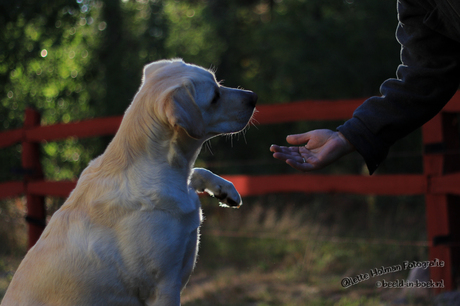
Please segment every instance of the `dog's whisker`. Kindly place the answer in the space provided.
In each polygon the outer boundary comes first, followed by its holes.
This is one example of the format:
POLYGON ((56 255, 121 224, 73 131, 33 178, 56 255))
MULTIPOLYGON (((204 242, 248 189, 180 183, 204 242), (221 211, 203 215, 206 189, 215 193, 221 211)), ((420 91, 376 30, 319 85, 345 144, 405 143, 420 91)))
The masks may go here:
POLYGON ((250 127, 248 124, 247 129, 244 130, 243 135, 244 140, 246 145, 248 144, 246 136, 246 134, 248 131, 250 127))
POLYGON ((217 67, 215 65, 211 64, 210 68, 208 70, 213 74, 215 74, 217 71, 217 67))
POLYGON ((248 124, 248 125, 252 125, 258 129, 257 124, 260 124, 260 122, 258 122, 258 121, 255 117, 254 115, 259 112, 258 111, 257 109, 254 110, 254 114, 251 118, 248 124))
POLYGON ((205 146, 209 151, 211 155, 214 155, 212 151, 212 148, 211 141, 209 140, 205 142, 205 146))

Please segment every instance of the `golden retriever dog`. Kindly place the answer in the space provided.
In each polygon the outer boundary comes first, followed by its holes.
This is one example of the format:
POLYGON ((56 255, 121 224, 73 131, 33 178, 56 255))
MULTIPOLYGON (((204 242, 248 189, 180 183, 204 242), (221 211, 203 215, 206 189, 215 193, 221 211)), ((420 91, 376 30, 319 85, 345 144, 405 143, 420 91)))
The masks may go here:
POLYGON ((81 175, 75 188, 61 208, 54 214, 39 240, 22 261, 10 284, 1 306, 18 305, 22 306, 55 305, 65 306, 100 305, 140 305, 171 306, 180 305, 180 294, 187 282, 194 267, 197 253, 200 224, 202 220, 201 208, 197 192, 206 191, 228 206, 241 206, 241 198, 232 183, 204 169, 192 168, 203 143, 216 135, 237 132, 246 127, 255 109, 257 95, 250 91, 228 88, 217 83, 214 74, 206 69, 177 60, 153 62, 145 67, 141 86, 127 110, 117 133, 103 154, 91 162, 81 175))

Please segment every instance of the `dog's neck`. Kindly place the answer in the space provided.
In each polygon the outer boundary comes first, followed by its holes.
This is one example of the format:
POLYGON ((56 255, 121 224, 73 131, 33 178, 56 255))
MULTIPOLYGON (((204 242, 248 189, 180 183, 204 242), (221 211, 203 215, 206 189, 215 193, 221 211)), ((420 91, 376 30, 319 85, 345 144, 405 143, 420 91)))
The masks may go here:
POLYGON ((167 157, 168 163, 172 168, 177 169, 181 169, 187 171, 187 178, 201 150, 203 140, 199 140, 191 138, 182 128, 178 128, 174 130, 174 133, 169 143, 167 157))
POLYGON ((142 137, 148 142, 139 142, 134 134, 126 135, 123 130, 119 131, 107 148, 106 152, 92 162, 82 173, 84 185, 79 188, 85 188, 93 187, 97 184, 102 184, 105 191, 113 190, 118 192, 107 192, 103 194, 95 194, 88 189, 87 195, 93 202, 102 197, 98 202, 109 203, 118 203, 122 205, 130 199, 135 192, 138 200, 143 199, 144 205, 149 205, 150 201, 162 194, 170 198, 181 197, 181 194, 189 192, 188 181, 192 168, 199 153, 204 140, 199 140, 189 137, 183 129, 179 128, 173 131, 169 129, 166 133, 172 133, 160 139, 142 137), (117 198, 116 194, 124 194, 127 198, 117 198), (140 189, 145 190, 138 194, 140 189), (171 194, 170 190, 175 190, 171 194), (119 193, 120 190, 126 191, 119 193))
MULTIPOLYGON (((127 134, 122 130, 119 131, 105 152, 102 157, 104 168, 113 173, 119 173, 133 170, 139 166, 148 167, 150 171, 175 173, 175 177, 180 178, 186 181, 190 174, 192 168, 201 149, 204 139, 197 139, 191 138, 182 128, 178 127, 174 129, 163 129, 156 135, 150 135, 150 137, 139 137, 135 134, 127 134)), ((148 169, 137 169, 144 173, 148 169)))

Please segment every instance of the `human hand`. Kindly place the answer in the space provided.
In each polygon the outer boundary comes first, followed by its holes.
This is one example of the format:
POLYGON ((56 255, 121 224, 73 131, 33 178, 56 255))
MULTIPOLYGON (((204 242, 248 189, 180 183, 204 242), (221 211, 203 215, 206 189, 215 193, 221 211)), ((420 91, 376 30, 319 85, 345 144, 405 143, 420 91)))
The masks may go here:
POLYGON ((290 135, 286 138, 287 142, 293 145, 301 145, 307 143, 303 146, 293 146, 289 147, 274 145, 270 146, 270 151, 274 153, 273 157, 284 161, 292 167, 301 171, 306 172, 320 169, 334 162, 343 156, 355 150, 353 146, 340 132, 324 129, 320 129, 307 132, 302 134, 290 135))

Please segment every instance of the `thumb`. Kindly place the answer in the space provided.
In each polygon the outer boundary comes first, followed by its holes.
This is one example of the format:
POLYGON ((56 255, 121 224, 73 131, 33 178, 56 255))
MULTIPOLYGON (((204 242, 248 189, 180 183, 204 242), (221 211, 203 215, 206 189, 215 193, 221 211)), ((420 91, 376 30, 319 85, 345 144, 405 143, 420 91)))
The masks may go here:
POLYGON ((310 139, 311 135, 310 136, 310 132, 306 132, 306 133, 290 135, 288 135, 286 139, 289 144, 295 145, 299 145, 307 143, 310 139))

